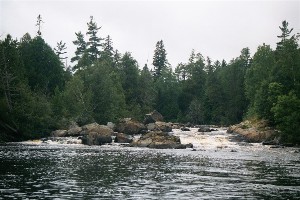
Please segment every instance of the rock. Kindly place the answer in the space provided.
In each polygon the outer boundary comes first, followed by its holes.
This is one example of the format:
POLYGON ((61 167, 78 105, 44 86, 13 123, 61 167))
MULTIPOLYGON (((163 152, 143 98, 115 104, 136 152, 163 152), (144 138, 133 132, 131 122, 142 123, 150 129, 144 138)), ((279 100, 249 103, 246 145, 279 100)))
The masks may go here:
POLYGON ((159 122, 155 122, 156 127, 157 125, 158 130, 162 131, 163 132, 171 132, 172 130, 172 128, 171 123, 169 123, 158 121, 159 122))
POLYGON ((108 143, 111 143, 112 141, 112 137, 107 135, 101 135, 100 133, 94 132, 89 132, 89 134, 88 135, 84 135, 82 138, 82 144, 89 145, 100 145, 108 143))
POLYGON ((264 141, 263 140, 262 145, 278 145, 279 144, 278 141, 277 141, 271 140, 273 141, 264 141))
POLYGON ((82 131, 84 135, 82 138, 82 142, 83 144, 92 145, 101 145, 107 143, 111 143, 112 141, 112 135, 114 134, 113 130, 109 128, 110 127, 104 125, 100 125, 96 123, 91 123, 93 124, 89 124, 82 127, 82 131))
POLYGON ((132 137, 129 136, 123 133, 117 133, 115 140, 116 143, 131 143, 133 141, 132 137))
POLYGON ((177 123, 173 123, 172 125, 172 129, 180 129, 181 127, 181 125, 177 123))
POLYGON ((72 125, 74 126, 71 126, 67 132, 67 135, 70 136, 80 136, 82 131, 82 128, 77 125, 72 125))
POLYGON ((84 132, 83 135, 85 135, 91 132, 95 132, 100 134, 103 135, 107 135, 111 136, 113 134, 113 130, 109 128, 110 127, 104 125, 100 125, 97 123, 90 123, 92 124, 88 124, 82 127, 82 132, 84 132))
POLYGON ((67 134, 67 130, 54 130, 56 131, 52 131, 50 135, 52 136, 50 137, 65 137, 67 134))
POLYGON ((158 128, 155 123, 150 123, 146 125, 146 128, 150 131, 157 131, 158 129, 158 128))
POLYGON ((188 148, 193 148, 193 144, 191 143, 189 143, 185 145, 187 149, 188 148))
POLYGON ((211 129, 208 127, 204 126, 200 126, 198 130, 198 132, 211 132, 211 129))
POLYGON ((113 122, 109 122, 108 121, 107 126, 113 130, 115 130, 116 126, 113 122))
POLYGON ((130 118, 127 118, 120 120, 118 124, 116 126, 116 131, 120 133, 124 133, 130 135, 140 134, 142 131, 146 130, 146 128, 144 124, 138 122, 133 120, 130 118))
POLYGON ((227 132, 230 133, 234 133, 238 134, 242 136, 249 142, 254 143, 258 143, 265 142, 266 146, 269 142, 274 141, 275 145, 279 144, 280 138, 277 137, 279 135, 277 131, 269 127, 267 122, 263 120, 257 121, 251 121, 247 120, 239 124, 233 125, 228 128, 227 132), (270 141, 268 142, 266 142, 266 141, 270 141))
POLYGON ((154 123, 150 123, 146 125, 148 130, 151 131, 155 131, 170 132, 172 131, 172 125, 170 123, 162 122, 156 122, 154 123))
POLYGON ((180 138, 176 136, 168 135, 170 134, 163 132, 157 131, 155 132, 150 132, 140 137, 138 140, 131 143, 130 146, 137 147, 146 147, 160 149, 185 149, 186 147, 187 146, 180 143, 180 138))
POLYGON ((154 110, 154 111, 150 113, 145 115, 144 120, 144 124, 154 123, 159 121, 163 121, 163 117, 158 111, 154 110))
POLYGON ((292 143, 283 143, 282 146, 287 147, 294 147, 296 145, 292 143))
POLYGON ((284 148, 284 146, 278 145, 274 145, 270 146, 270 148, 284 148))
POLYGON ((190 129, 186 127, 183 127, 182 126, 181 131, 190 131, 190 129))

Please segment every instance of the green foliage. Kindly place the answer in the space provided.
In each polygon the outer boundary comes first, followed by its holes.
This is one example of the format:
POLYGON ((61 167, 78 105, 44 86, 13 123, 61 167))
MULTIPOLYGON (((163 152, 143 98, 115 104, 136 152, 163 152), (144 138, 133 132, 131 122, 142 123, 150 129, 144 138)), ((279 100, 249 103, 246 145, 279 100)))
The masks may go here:
POLYGON ((283 139, 287 142, 300 143, 300 99, 296 95, 294 92, 291 92, 287 95, 278 96, 278 100, 274 106, 271 110, 274 114, 275 122, 276 122, 279 129, 284 133, 283 135, 283 139))
MULTIPOLYGON (((106 37, 103 43, 101 38, 96 35, 100 29, 92 17, 88 24, 87 37, 87 42, 81 32, 75 33, 77 38, 74 42, 77 48, 74 56, 71 60, 74 64, 72 73, 64 70, 64 66, 59 57, 65 53, 65 43, 59 42, 55 53, 40 35, 32 39, 29 34, 25 34, 19 42, 8 35, 5 39, 0 41, 0 132, 5 132, 21 138, 36 137, 41 137, 53 130, 59 128, 67 128, 69 122, 73 121, 81 125, 92 122, 105 124, 109 121, 115 121, 123 117, 131 117, 139 120, 143 120, 143 115, 155 109, 159 111, 167 121, 191 122, 195 124, 218 124, 227 125, 241 122, 245 117, 264 119, 280 129, 285 140, 299 142, 300 68, 300 51, 297 38, 292 32, 286 21, 282 22, 280 40, 275 51, 268 45, 259 46, 252 59, 248 48, 242 49, 240 55, 229 62, 212 61, 208 56, 206 60, 201 54, 193 50, 187 63, 180 63, 176 68, 174 74, 167 60, 167 53, 162 40, 157 41, 152 63, 155 70, 150 70, 146 64, 141 70, 137 62, 130 53, 121 54, 113 48, 110 36, 106 37)), ((0 138, 12 138, 1 135, 0 138)))
POLYGON ((23 61, 29 85, 31 89, 40 92, 51 95, 54 94, 55 87, 63 88, 64 82, 64 76, 63 65, 59 59, 59 58, 48 44, 46 44, 44 40, 39 36, 29 41, 23 41, 20 45, 20 50, 21 58, 23 61))
POLYGON ((163 73, 168 70, 168 62, 166 57, 167 55, 164 45, 162 40, 161 40, 156 43, 156 48, 154 52, 153 61, 154 70, 155 70, 154 76, 156 79, 162 76, 163 73))

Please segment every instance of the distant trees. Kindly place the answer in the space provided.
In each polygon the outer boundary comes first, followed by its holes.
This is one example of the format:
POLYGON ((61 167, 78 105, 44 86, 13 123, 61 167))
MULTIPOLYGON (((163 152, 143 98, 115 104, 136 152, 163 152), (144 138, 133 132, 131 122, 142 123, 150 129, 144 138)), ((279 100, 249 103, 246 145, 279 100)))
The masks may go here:
POLYGON ((40 34, 32 38, 29 34, 25 34, 20 41, 15 40, 9 35, 0 41, 0 132, 21 133, 27 137, 40 137, 54 129, 65 129, 72 121, 81 125, 92 122, 105 123, 109 121, 116 121, 122 117, 131 117, 142 120, 144 114, 155 109, 162 113, 166 121, 189 122, 196 124, 215 124, 228 125, 237 123, 246 118, 257 118, 267 120, 281 131, 286 141, 299 141, 299 117, 300 109, 299 105, 300 85, 300 51, 297 36, 293 35, 286 21, 282 22, 280 39, 275 50, 263 43, 251 57, 249 48, 242 49, 240 55, 233 59, 228 64, 224 61, 214 61, 193 50, 187 62, 182 62, 173 70, 168 62, 166 49, 162 40, 157 42, 153 54, 153 70, 146 64, 142 69, 130 52, 121 53, 113 47, 113 42, 110 36, 103 38, 97 35, 100 28, 92 16, 87 24, 86 35, 81 32, 76 32, 74 43, 76 47, 75 55, 71 59, 73 66, 72 73, 68 72, 61 61, 65 57, 66 47, 64 42, 59 42, 54 50, 44 41, 40 34))

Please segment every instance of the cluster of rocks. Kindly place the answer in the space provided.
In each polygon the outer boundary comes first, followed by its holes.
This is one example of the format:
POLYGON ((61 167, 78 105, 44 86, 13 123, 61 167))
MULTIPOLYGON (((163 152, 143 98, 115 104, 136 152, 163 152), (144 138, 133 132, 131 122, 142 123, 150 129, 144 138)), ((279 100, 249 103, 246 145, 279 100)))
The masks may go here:
POLYGON ((268 126, 268 122, 263 120, 257 121, 251 121, 247 120, 239 124, 233 125, 228 128, 227 132, 230 133, 234 133, 238 134, 238 137, 242 137, 243 140, 247 142, 254 143, 262 143, 268 145, 275 145, 279 144, 280 141, 279 134, 276 130, 268 126))
POLYGON ((82 143, 88 145, 100 145, 114 142, 119 143, 129 143, 129 146, 139 147, 160 148, 173 148, 180 149, 188 147, 192 147, 191 144, 186 145, 182 145, 179 137, 171 135, 172 128, 172 124, 163 121, 163 117, 158 111, 154 111, 146 115, 143 123, 137 121, 130 118, 121 119, 118 123, 114 124, 110 122, 106 125, 100 125, 96 123, 88 124, 84 126, 80 127, 78 125, 74 124, 71 125, 68 130, 56 130, 51 133, 51 137, 78 137, 82 139, 82 143), (141 137, 135 140, 134 139, 134 135, 141 135, 141 137))

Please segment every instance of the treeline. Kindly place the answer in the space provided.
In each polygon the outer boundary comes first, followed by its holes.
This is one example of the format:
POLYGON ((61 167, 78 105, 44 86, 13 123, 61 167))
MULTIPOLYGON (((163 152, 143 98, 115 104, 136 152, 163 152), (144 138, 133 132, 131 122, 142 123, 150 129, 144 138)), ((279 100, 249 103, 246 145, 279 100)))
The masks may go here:
POLYGON ((9 35, 5 38, 0 40, 0 74, 1 78, 0 95, 0 121, 1 133, 19 134, 25 137, 41 137, 55 129, 66 128, 72 121, 81 125, 95 121, 101 124, 110 121, 114 122, 123 117, 130 117, 141 120, 145 114, 155 109, 161 113, 167 121, 182 122, 190 122, 196 124, 214 124, 227 125, 237 123, 246 118, 265 119, 282 131, 287 140, 300 140, 300 83, 300 52, 298 42, 298 37, 292 34, 287 22, 283 21, 276 50, 271 49, 269 45, 260 45, 252 58, 248 48, 242 49, 241 55, 227 63, 223 60, 213 62, 209 57, 205 57, 193 50, 188 61, 180 64, 173 71, 167 59, 167 53, 162 40, 157 42, 153 57, 153 70, 146 65, 141 68, 129 52, 122 54, 113 47, 112 39, 108 36, 104 38, 98 36, 99 27, 92 17, 87 24, 86 34, 77 31, 74 42, 77 48, 74 56, 71 60, 73 67, 66 67, 65 59, 66 47, 61 40, 53 50, 44 40, 39 29, 38 35, 33 38, 27 33, 19 41, 14 39, 9 35))

